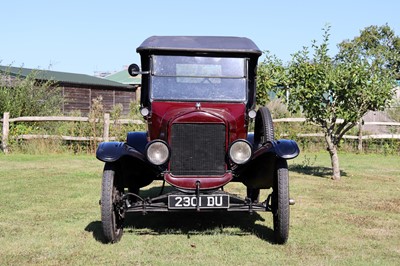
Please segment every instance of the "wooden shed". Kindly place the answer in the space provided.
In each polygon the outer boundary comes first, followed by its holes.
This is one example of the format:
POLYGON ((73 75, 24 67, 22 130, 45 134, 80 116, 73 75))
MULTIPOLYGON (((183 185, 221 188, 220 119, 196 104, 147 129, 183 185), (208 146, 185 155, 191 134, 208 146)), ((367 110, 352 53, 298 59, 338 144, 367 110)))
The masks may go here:
POLYGON ((141 81, 141 75, 139 75, 135 77, 130 76, 128 72, 128 67, 126 66, 124 70, 113 73, 104 77, 106 79, 120 83, 127 85, 131 85, 138 89, 136 89, 136 101, 138 102, 140 101, 141 81))
POLYGON ((62 110, 64 114, 68 114, 74 111, 79 111, 84 115, 88 114, 93 100, 100 96, 102 97, 105 111, 111 111, 116 104, 122 104, 123 108, 123 114, 129 114, 129 106, 132 101, 136 101, 136 91, 140 85, 124 84, 114 81, 83 74, 70 73, 46 70, 40 70, 25 68, 12 67, 4 66, 0 66, 0 73, 22 78, 26 77, 34 72, 34 77, 38 82, 51 80, 55 82, 56 87, 60 88, 64 100, 62 110))

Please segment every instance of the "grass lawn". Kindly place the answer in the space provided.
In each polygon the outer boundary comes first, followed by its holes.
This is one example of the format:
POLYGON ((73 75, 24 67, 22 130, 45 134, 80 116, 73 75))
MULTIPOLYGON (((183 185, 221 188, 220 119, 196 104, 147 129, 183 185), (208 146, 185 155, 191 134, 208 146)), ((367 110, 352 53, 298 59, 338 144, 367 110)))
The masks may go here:
MULTIPOLYGON (((124 235, 119 243, 112 245, 102 244, 99 200, 103 164, 92 156, 56 155, 0 155, 0 265, 129 265, 309 265, 399 265, 400 259, 400 158, 396 156, 340 154, 342 180, 338 182, 329 179, 329 158, 327 153, 307 153, 289 162, 290 172, 290 193, 297 203, 291 209, 291 221, 289 242, 282 246, 273 244, 272 229, 272 215, 268 213, 216 213, 128 215, 124 235)), ((230 184, 225 190, 242 194, 246 191, 243 185, 230 184)), ((262 191, 262 196, 267 197, 267 191, 262 191)), ((156 193, 157 189, 145 188, 156 193)))

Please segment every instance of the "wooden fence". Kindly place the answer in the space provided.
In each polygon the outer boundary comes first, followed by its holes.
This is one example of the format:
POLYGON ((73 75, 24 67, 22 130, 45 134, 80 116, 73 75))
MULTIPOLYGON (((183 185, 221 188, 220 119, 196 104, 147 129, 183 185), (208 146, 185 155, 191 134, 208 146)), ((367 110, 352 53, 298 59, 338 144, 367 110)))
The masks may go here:
MULTIPOLYGON (((90 122, 90 118, 86 117, 72 117, 58 116, 36 117, 26 117, 10 118, 7 112, 3 114, 3 119, 0 119, 2 123, 2 137, 1 148, 4 153, 8 153, 8 144, 10 123, 21 122, 46 122, 53 121, 58 122, 62 121, 69 122, 90 122)), ((26 140, 35 139, 59 139, 73 141, 88 141, 92 140, 101 141, 108 141, 116 139, 109 136, 110 128, 110 124, 116 122, 122 124, 143 124, 142 120, 120 119, 116 121, 110 120, 110 113, 105 113, 104 116, 103 132, 102 137, 84 137, 68 136, 46 135, 20 135, 15 137, 18 139, 22 139, 26 140)), ((360 144, 362 140, 373 139, 400 139, 400 134, 381 134, 377 135, 372 135, 358 136, 344 135, 343 138, 348 139, 358 139, 360 144)), ((293 123, 305 122, 306 118, 283 118, 281 119, 273 119, 274 123, 288 122, 293 123)), ((395 126, 400 126, 400 122, 364 122, 364 125, 395 126)), ((310 134, 298 133, 297 137, 323 137, 323 133, 312 133, 310 134)), ((341 119, 336 123, 343 123, 341 119)))
MULTIPOLYGON (((8 112, 3 114, 3 119, 0 119, 3 125, 2 128, 2 138, 1 147, 4 153, 8 153, 8 144, 10 123, 21 122, 47 122, 51 121, 58 122, 89 122, 91 121, 89 117, 75 117, 57 116, 35 117, 26 117, 10 118, 8 112)), ((116 139, 109 136, 110 128, 110 124, 116 122, 120 124, 143 124, 143 121, 139 120, 125 119, 119 119, 116 121, 110 120, 110 113, 104 113, 103 132, 102 137, 85 137, 69 136, 47 135, 33 135, 35 134, 19 135, 14 138, 27 140, 34 139, 59 139, 73 141, 88 141, 92 140, 101 141, 108 141, 116 139)))

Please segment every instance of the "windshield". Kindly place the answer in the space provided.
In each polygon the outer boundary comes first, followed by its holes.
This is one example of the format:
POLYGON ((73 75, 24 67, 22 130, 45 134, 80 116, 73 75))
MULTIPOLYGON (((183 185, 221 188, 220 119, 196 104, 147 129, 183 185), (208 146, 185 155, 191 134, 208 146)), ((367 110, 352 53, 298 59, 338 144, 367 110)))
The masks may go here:
POLYGON ((157 100, 174 100, 197 101, 219 101, 242 102, 246 101, 246 73, 247 61, 243 58, 228 58, 206 57, 172 56, 162 56, 158 55, 153 57, 151 98, 157 100))

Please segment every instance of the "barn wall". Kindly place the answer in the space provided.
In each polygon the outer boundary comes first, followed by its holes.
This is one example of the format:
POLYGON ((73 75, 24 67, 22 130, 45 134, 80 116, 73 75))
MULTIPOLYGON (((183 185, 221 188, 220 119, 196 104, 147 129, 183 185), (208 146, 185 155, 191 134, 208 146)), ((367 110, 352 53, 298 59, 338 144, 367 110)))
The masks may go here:
POLYGON ((91 90, 89 89, 78 88, 68 87, 63 87, 63 96, 64 100, 63 107, 63 112, 64 114, 68 114, 74 111, 80 111, 84 115, 88 114, 90 109, 91 95, 91 90))
POLYGON ((122 90, 119 88, 116 89, 92 88, 73 86, 63 86, 62 91, 64 100, 63 109, 63 114, 68 114, 74 111, 80 111, 82 115, 86 115, 89 113, 93 99, 101 96, 103 105, 105 112, 111 112, 116 104, 122 104, 123 108, 123 115, 129 114, 129 106, 131 101, 136 101, 136 95, 135 91, 131 90, 122 90))
POLYGON ((105 111, 111 111, 115 105, 115 101, 114 97, 115 91, 113 90, 102 90, 92 89, 91 92, 91 102, 95 99, 99 98, 100 96, 102 99, 103 107, 105 111))

